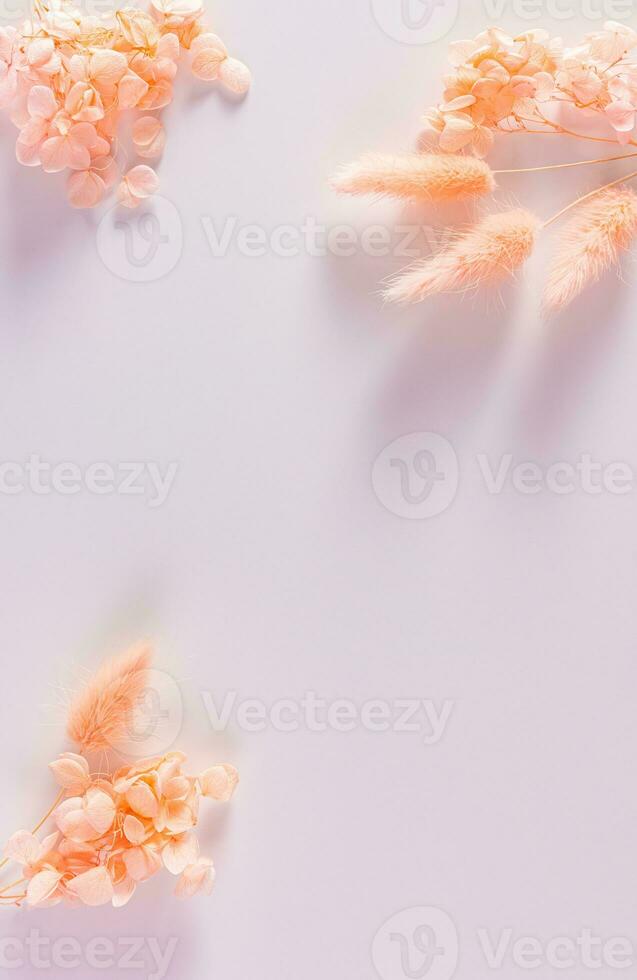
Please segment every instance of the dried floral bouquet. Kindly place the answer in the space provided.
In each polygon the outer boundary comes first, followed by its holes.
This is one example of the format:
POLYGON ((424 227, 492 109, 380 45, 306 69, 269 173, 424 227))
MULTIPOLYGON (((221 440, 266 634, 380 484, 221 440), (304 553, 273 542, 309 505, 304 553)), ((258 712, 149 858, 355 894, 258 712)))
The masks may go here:
POLYGON ((183 773, 184 754, 176 751, 107 772, 93 770, 88 761, 97 753, 104 758, 125 738, 131 710, 146 687, 152 652, 142 645, 106 662, 71 704, 66 731, 78 751, 65 753, 49 765, 61 789, 53 804, 32 831, 20 830, 8 840, 0 869, 12 863, 20 867, 18 877, 0 887, 0 905, 8 906, 50 907, 57 904, 124 907, 139 885, 163 868, 178 877, 175 894, 186 898, 199 892, 210 894, 215 876, 213 861, 199 855, 199 844, 193 832, 198 820, 200 798, 229 801, 239 780, 236 768, 226 764, 216 765, 195 777, 183 773), (42 838, 38 835, 48 822, 54 827, 42 838))
POLYGON ((252 78, 245 64, 229 56, 223 41, 204 26, 202 0, 151 0, 149 12, 126 6, 100 17, 86 15, 68 0, 35 0, 32 17, 19 28, 0 27, 0 108, 4 108, 19 131, 16 146, 17 161, 26 166, 39 166, 51 173, 70 170, 66 192, 71 205, 78 208, 95 207, 114 186, 121 204, 133 208, 157 191, 160 182, 153 168, 143 162, 129 168, 119 132, 124 113, 133 110, 132 143, 135 154, 143 160, 160 157, 165 145, 165 131, 157 113, 170 103, 181 50, 189 50, 193 75, 206 81, 219 80, 238 95, 247 92, 252 78))
MULTIPOLYGON (((456 42, 450 46, 451 71, 444 79, 443 103, 426 113, 423 152, 406 155, 370 155, 343 169, 332 182, 341 193, 381 195, 432 202, 444 202, 481 198, 494 192, 498 175, 508 173, 540 173, 634 158, 637 152, 619 151, 619 147, 637 147, 637 62, 630 57, 637 46, 637 32, 624 25, 608 21, 602 30, 589 35, 581 45, 570 49, 541 29, 514 38, 492 26, 473 40, 456 42), (497 134, 516 135, 533 133, 610 144, 607 155, 584 161, 515 170, 492 170, 485 161, 497 134), (588 135, 582 131, 591 120, 602 124, 604 135, 588 135), (577 124, 567 127, 562 121, 567 106, 577 124)), ((555 311, 563 309, 616 262, 637 236, 637 195, 627 185, 637 177, 636 170, 579 198, 544 220, 522 207, 487 215, 467 231, 454 233, 450 245, 432 258, 420 261, 390 282, 384 296, 391 301, 414 302, 438 293, 461 291, 502 280, 517 271, 531 255, 540 233, 568 215, 558 237, 544 296, 545 309, 555 311)))

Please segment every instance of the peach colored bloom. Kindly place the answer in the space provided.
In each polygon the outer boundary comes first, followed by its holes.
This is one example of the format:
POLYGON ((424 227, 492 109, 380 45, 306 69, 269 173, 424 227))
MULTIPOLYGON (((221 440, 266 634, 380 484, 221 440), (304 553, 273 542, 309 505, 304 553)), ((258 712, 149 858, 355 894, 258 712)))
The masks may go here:
POLYGON ((100 174, 89 166, 87 169, 76 171, 69 177, 67 185, 67 198, 72 207, 84 209, 95 207, 103 200, 106 192, 106 185, 100 174))
POLYGON ((212 861, 205 858, 199 858, 197 862, 186 867, 178 881, 175 891, 175 895, 180 898, 192 897, 200 893, 210 895, 213 889, 215 881, 215 869, 212 861))
POLYGON ((59 53, 57 52, 53 38, 47 37, 37 37, 29 41, 26 46, 26 52, 27 62, 30 68, 36 69, 46 75, 55 75, 60 71, 62 63, 59 53))
POLYGON ((169 837, 163 848, 161 854, 164 865, 169 872, 175 875, 181 875, 187 867, 195 863, 199 857, 199 845, 196 837, 191 832, 169 837))
POLYGON ((139 105, 140 101, 145 97, 149 89, 148 83, 135 72, 129 71, 119 80, 118 87, 118 104, 123 109, 129 109, 139 105))
POLYGON ((66 97, 64 106, 65 110, 74 121, 95 123, 102 119, 105 114, 101 97, 95 88, 88 81, 77 81, 71 87, 66 97))
POLYGON ((29 906, 48 907, 58 904, 62 901, 63 893, 61 882, 63 877, 62 872, 47 866, 31 878, 27 888, 26 901, 29 906))
POLYGON ((555 117, 546 114, 566 103, 588 115, 595 115, 608 126, 609 138, 628 144, 637 132, 637 65, 629 59, 630 52, 637 47, 637 32, 628 26, 609 21, 599 31, 591 33, 579 46, 565 49, 560 39, 551 38, 546 31, 534 30, 513 38, 498 28, 490 28, 471 40, 456 42, 450 46, 449 58, 452 70, 444 79, 444 98, 438 106, 427 111, 424 118, 424 146, 431 145, 446 153, 469 151, 479 156, 487 154, 493 142, 494 133, 518 131, 563 132, 555 117))
POLYGON ((59 785, 74 796, 81 794, 87 790, 91 784, 90 770, 87 760, 82 756, 72 753, 63 753, 56 761, 49 764, 59 785))
POLYGON ((16 95, 18 87, 18 78, 16 66, 16 53, 15 49, 16 29, 11 27, 0 27, 0 108, 4 108, 11 104, 16 95))
POLYGON ((116 809, 114 801, 103 789, 93 786, 87 790, 83 797, 75 797, 65 800, 57 809, 54 816, 58 827, 65 837, 76 843, 84 843, 97 840, 109 831, 113 825, 116 809))
POLYGON ((162 861, 158 852, 152 847, 148 845, 134 846, 124 851, 122 856, 129 876, 134 882, 142 882, 151 877, 161 869, 162 865, 162 861))
POLYGON ((165 130, 161 122, 153 116, 146 115, 141 117, 133 124, 132 135, 133 143, 139 156, 146 158, 152 158, 161 156, 166 142, 165 130))
POLYGON ((48 135, 54 118, 58 111, 58 104, 51 89, 46 86, 36 85, 30 89, 25 106, 26 121, 20 128, 20 133, 16 146, 16 154, 19 161, 26 165, 40 165, 40 149, 48 135))
POLYGON ((63 892, 61 884, 63 873, 61 859, 55 848, 59 837, 58 833, 51 834, 41 842, 31 833, 23 830, 14 834, 5 847, 4 857, 22 866, 22 874, 29 882, 26 895, 27 905, 45 907, 57 904, 62 900, 63 892))
POLYGON ((111 156, 95 157, 87 170, 74 172, 69 178, 67 186, 67 194, 69 202, 73 207, 88 208, 96 206, 104 197, 108 190, 114 186, 118 179, 119 171, 115 160, 111 156))
POLYGON ((152 196, 158 190, 159 180, 154 170, 146 165, 138 165, 127 172, 123 177, 118 189, 118 198, 121 204, 128 208, 136 208, 144 200, 152 196))
POLYGON ((92 124, 86 122, 74 123, 65 113, 59 112, 53 120, 49 137, 40 145, 40 157, 43 169, 47 172, 58 172, 68 168, 75 170, 84 170, 88 168, 92 157, 98 157, 107 154, 109 149, 108 143, 100 137, 92 124))
POLYGON ((42 868, 53 851, 59 838, 59 833, 55 832, 41 841, 29 831, 19 830, 11 837, 4 849, 4 857, 21 865, 25 870, 25 874, 32 876, 42 868))
POLYGON ((205 771, 199 778, 203 796, 220 801, 228 801, 232 796, 240 779, 237 770, 232 766, 224 764, 215 766, 205 771))
POLYGON ((94 907, 110 903, 114 895, 113 883, 106 867, 98 866, 82 873, 73 878, 66 886, 67 891, 78 898, 85 905, 94 907))
MULTIPOLYGON (((149 12, 133 7, 121 7, 111 13, 88 15, 72 5, 71 0, 46 0, 46 4, 37 4, 33 16, 18 29, 0 26, 0 105, 19 129, 16 145, 16 160, 26 166, 41 166, 46 172, 73 171, 66 186, 69 203, 75 208, 92 208, 99 204, 114 185, 93 162, 111 157, 121 163, 128 159, 120 137, 121 116, 126 110, 157 111, 171 104, 181 48, 189 48, 200 35, 207 40, 199 45, 194 71, 202 78, 219 81, 235 92, 245 93, 251 81, 249 70, 238 60, 230 57, 223 42, 204 28, 202 0, 151 0, 149 12)), ((159 183, 154 171, 133 167, 119 183, 118 198, 125 207, 134 207, 157 190, 159 183)), ((160 157, 166 141, 162 124, 143 116, 133 120, 134 148, 142 158, 160 157)))
MULTIPOLYGON (((112 905, 120 909, 128 903, 139 885, 163 869, 180 877, 177 888, 181 896, 210 891, 214 879, 213 862, 200 856, 198 842, 193 830, 198 821, 202 785, 211 798, 228 799, 239 778, 234 768, 226 763, 208 768, 200 778, 184 772, 185 754, 173 751, 118 768, 113 774, 93 773, 85 755, 66 751, 49 765, 62 792, 38 827, 51 820, 57 830, 41 839, 27 830, 17 831, 4 846, 4 864, 11 861, 20 867, 22 877, 13 884, 23 886, 20 894, 3 894, 3 903, 42 908, 63 902, 71 907, 112 905)), ((147 681, 152 652, 144 644, 106 662, 72 702, 66 727, 73 743, 85 753, 109 745, 112 734, 121 730, 122 714, 127 712, 131 698, 147 681)), ((108 173, 115 165, 111 157, 94 160, 88 173, 99 168, 110 183, 108 173)), ((71 182, 85 176, 84 170, 71 174, 71 182)))

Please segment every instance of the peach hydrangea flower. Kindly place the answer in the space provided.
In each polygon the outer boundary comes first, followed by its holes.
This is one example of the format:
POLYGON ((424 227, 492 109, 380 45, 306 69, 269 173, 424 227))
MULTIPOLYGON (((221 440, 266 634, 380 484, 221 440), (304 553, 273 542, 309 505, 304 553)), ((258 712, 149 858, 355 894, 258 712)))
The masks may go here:
POLYGON ((122 205, 128 208, 136 208, 144 200, 152 196, 158 190, 159 180, 154 170, 146 165, 138 165, 127 172, 123 177, 117 191, 118 199, 122 205))
POLYGON ((165 130, 159 119, 149 115, 143 115, 133 124, 132 135, 133 143, 139 156, 146 158, 153 158, 161 156, 166 142, 165 130))
MULTIPOLYGON (((133 123, 133 149, 142 159, 160 157, 166 141, 164 126, 155 114, 171 103, 181 52, 197 44, 190 59, 193 75, 207 81, 219 81, 235 93, 245 93, 251 84, 251 75, 245 64, 230 56, 223 42, 205 29, 201 0, 152 0, 148 11, 128 6, 100 16, 86 15, 69 0, 40 0, 31 19, 18 28, 0 27, 0 108, 5 108, 17 128, 16 158, 23 165, 43 168, 47 172, 70 171, 67 192, 70 205, 77 208, 96 207, 115 184, 112 173, 129 165, 119 133, 122 116, 127 109, 139 114, 133 123)), ((118 187, 118 198, 125 207, 134 207, 157 191, 159 181, 149 167, 132 165, 118 187)))
POLYGON ((494 26, 471 40, 455 42, 450 47, 449 58, 452 70, 444 79, 444 98, 438 106, 427 111, 424 118, 424 138, 444 153, 468 151, 484 157, 492 146, 495 131, 565 132, 549 111, 565 104, 591 115, 596 115, 607 124, 613 137, 621 144, 629 143, 635 134, 637 119, 637 65, 630 61, 630 54, 637 46, 637 32, 627 26, 608 20, 600 31, 589 34, 583 43, 573 48, 565 48, 560 38, 551 38, 546 31, 532 30, 513 38, 494 26))
MULTIPOLYGON (((434 203, 484 197, 498 188, 500 176, 533 173, 535 181, 566 168, 575 176, 577 168, 630 160, 636 152, 619 152, 613 145, 637 148, 637 29, 610 20, 572 48, 542 30, 531 30, 514 37, 492 26, 473 39, 454 42, 449 49, 450 71, 443 77, 443 99, 424 116, 425 129, 416 152, 408 154, 368 154, 340 172, 331 183, 339 193, 383 196, 434 203), (607 154, 590 159, 493 170, 485 161, 497 134, 559 135, 607 146, 607 154)), ((608 270, 619 264, 622 253, 637 241, 637 195, 625 185, 637 179, 635 169, 578 197, 543 220, 523 207, 498 211, 472 221, 464 232, 450 228, 450 246, 402 271, 388 286, 383 298, 396 302, 418 302, 439 293, 466 292, 511 276, 524 266, 541 234, 574 211, 558 241, 544 298, 544 311, 561 311, 608 270)), ((214 73, 214 52, 201 35, 192 46, 202 45, 207 54, 201 70, 214 73)))
POLYGON ((224 764, 211 767, 198 777, 188 776, 181 770, 186 757, 177 751, 119 769, 109 778, 92 774, 85 758, 73 753, 65 753, 49 765, 66 797, 50 814, 58 830, 41 840, 27 831, 18 831, 7 843, 3 857, 20 865, 28 885, 24 899, 29 906, 46 907, 63 901, 72 906, 82 905, 95 906, 111 904, 118 909, 128 903, 137 887, 164 868, 178 879, 175 893, 180 897, 211 892, 214 881, 213 862, 200 856, 198 841, 193 831, 198 821, 199 801, 202 796, 225 801, 230 799, 239 780, 235 768, 224 764))
POLYGON ((208 895, 212 892, 216 875, 213 862, 205 858, 199 858, 196 862, 186 867, 178 881, 175 893, 179 898, 188 898, 200 893, 208 895))
POLYGON ((129 711, 147 685, 152 652, 146 645, 139 645, 106 662, 74 699, 67 720, 67 733, 79 751, 63 753, 49 765, 60 789, 57 799, 33 832, 19 829, 6 843, 0 869, 11 861, 20 867, 22 878, 0 888, 0 904, 46 907, 63 902, 72 907, 110 905, 120 909, 130 901, 138 886, 164 869, 178 877, 176 892, 180 897, 201 893, 210 894, 214 881, 213 861, 201 856, 194 829, 198 822, 201 797, 229 801, 239 781, 236 769, 228 764, 217 764, 196 777, 184 771, 187 756, 176 750, 107 772, 94 772, 87 757, 99 752, 104 759, 106 747, 115 750, 124 735, 129 711), (57 829, 40 840, 37 832, 51 819, 57 829), (19 885, 23 890, 18 894, 13 893, 19 885))

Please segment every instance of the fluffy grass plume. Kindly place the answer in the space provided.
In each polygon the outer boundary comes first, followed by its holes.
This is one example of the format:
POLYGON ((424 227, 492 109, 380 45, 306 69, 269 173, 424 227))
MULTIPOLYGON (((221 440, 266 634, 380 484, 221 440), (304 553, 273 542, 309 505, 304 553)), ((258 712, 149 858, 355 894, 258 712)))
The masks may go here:
POLYGON ((68 716, 67 733, 73 742, 87 752, 110 749, 125 737, 128 717, 137 699, 145 688, 147 674, 152 658, 152 651, 147 645, 139 645, 105 662, 72 701, 68 716))
POLYGON ((557 246, 544 295, 544 306, 547 311, 556 312, 564 309, 583 291, 619 261, 620 253, 629 247, 637 234, 637 194, 626 188, 605 190, 580 207, 574 217, 566 224, 557 241, 557 246))
POLYGON ((394 155, 370 154, 346 167, 332 179, 332 185, 336 191, 354 195, 369 194, 407 199, 421 199, 444 202, 487 195, 495 189, 496 183, 491 169, 485 162, 474 157, 459 155, 425 154, 394 155))
POLYGON ((538 218, 524 208, 490 215, 436 256, 418 263, 395 279, 385 292, 385 299, 396 302, 416 302, 438 293, 459 291, 495 283, 513 274, 531 255, 541 224, 538 218))

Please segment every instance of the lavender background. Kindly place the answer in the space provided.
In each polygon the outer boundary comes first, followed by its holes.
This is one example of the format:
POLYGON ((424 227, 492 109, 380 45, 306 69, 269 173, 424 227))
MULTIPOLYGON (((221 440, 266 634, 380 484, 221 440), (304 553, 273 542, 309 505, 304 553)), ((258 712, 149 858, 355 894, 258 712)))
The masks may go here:
MULTIPOLYGON (((144 886, 128 909, 3 913, 2 933, 22 940, 32 927, 53 938, 140 936, 179 941, 167 974, 170 980, 375 977, 372 942, 382 924, 403 909, 431 905, 448 913, 459 935, 458 978, 479 980, 492 975, 475 937, 478 928, 547 940, 591 929, 599 936, 637 938, 635 907, 636 856, 634 583, 635 493, 488 493, 476 456, 549 464, 581 458, 635 465, 637 335, 634 328, 635 273, 628 263, 623 287, 613 279, 559 320, 543 323, 536 309, 548 248, 542 247, 522 281, 497 301, 445 300, 405 311, 382 307, 377 282, 406 263, 400 256, 280 254, 213 256, 205 235, 206 218, 272 229, 313 219, 329 228, 405 222, 396 205, 337 199, 326 184, 334 168, 365 150, 410 147, 423 109, 438 98, 448 40, 473 35, 493 19, 482 0, 462 3, 449 36, 411 46, 392 35, 396 2, 340 1, 216 2, 213 25, 255 72, 254 90, 240 106, 183 75, 167 117, 168 143, 160 172, 165 203, 157 206, 168 273, 157 279, 137 217, 78 213, 66 207, 62 182, 15 164, 10 123, 0 122, 2 322, 0 352, 1 460, 22 462, 33 453, 51 462, 177 461, 179 472, 165 505, 152 509, 146 496, 1 494, 4 677, 1 751, 3 836, 36 818, 52 795, 46 764, 64 745, 60 687, 140 636, 156 642, 158 667, 176 677, 185 709, 179 740, 197 767, 225 759, 240 768, 243 782, 233 804, 203 812, 202 841, 219 868, 214 898, 176 904, 167 875, 144 886), (443 739, 428 747, 421 732, 246 732, 233 719, 225 733, 211 730, 201 692, 272 702, 311 691, 328 701, 421 698, 456 703, 443 739), (372 484, 373 461, 396 438, 419 432, 439 433, 453 446, 460 472, 457 496, 443 513, 426 521, 406 520, 382 507, 372 484)), ((502 181, 502 200, 522 198, 546 216, 600 176, 622 173, 616 166, 574 176, 502 181)), ((508 166, 547 160, 547 146, 524 136, 497 151, 508 166)), ((578 15, 560 22, 545 8, 543 26, 572 40, 600 25, 575 4, 578 15)), ((96 978, 106 970, 26 965, 6 975, 96 978)), ((513 32, 536 26, 510 4, 499 22, 513 32)), ((597 155, 585 147, 547 144, 554 157, 597 155)), ((449 972, 421 971, 422 957, 412 948, 412 975, 449 980, 449 972)), ((397 956, 381 980, 403 980, 408 975, 397 956)), ((536 976, 587 975, 544 965, 536 976)), ((149 976, 149 965, 106 975, 149 976)), ((525 975, 507 958, 501 974, 525 975)), ((607 965, 594 972, 602 980, 618 973, 607 965)))

